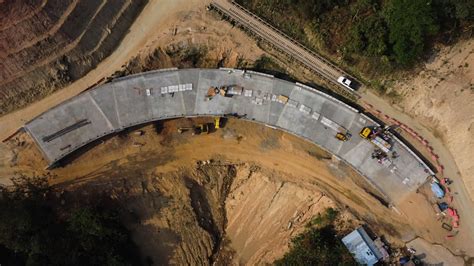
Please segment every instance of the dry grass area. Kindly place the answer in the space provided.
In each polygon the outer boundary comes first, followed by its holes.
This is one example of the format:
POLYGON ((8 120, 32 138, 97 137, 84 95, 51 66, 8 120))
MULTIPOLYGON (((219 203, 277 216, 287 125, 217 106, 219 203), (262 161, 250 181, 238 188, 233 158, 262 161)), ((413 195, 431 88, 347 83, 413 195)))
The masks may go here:
POLYGON ((447 147, 451 153, 458 167, 468 191, 474 201, 474 164, 471 158, 474 151, 474 107, 472 103, 474 99, 474 40, 468 40, 457 44, 451 47, 445 47, 441 49, 431 62, 427 63, 420 72, 399 81, 393 86, 395 91, 401 95, 401 101, 396 103, 404 112, 412 115, 416 120, 420 121, 434 132, 435 137, 439 138, 447 147))
MULTIPOLYGON (((335 207, 343 212, 343 218, 349 229, 365 222, 377 233, 385 236, 394 247, 402 247, 405 242, 419 235, 431 242, 442 242, 445 235, 438 223, 426 197, 431 193, 416 194, 398 207, 402 214, 387 208, 373 196, 375 192, 365 180, 348 167, 317 147, 291 135, 256 124, 230 119, 223 128, 208 135, 192 136, 190 132, 178 133, 177 128, 204 122, 211 122, 213 118, 179 119, 132 129, 94 144, 73 155, 63 167, 48 171, 43 168, 46 164, 33 143, 26 134, 18 134, 2 147, 12 155, 3 157, 2 173, 6 175, 22 173, 48 176, 51 183, 86 203, 101 195, 120 202, 126 212, 125 219, 136 240, 142 248, 144 259, 148 256, 155 262, 172 261, 179 263, 203 263, 208 258, 225 263, 236 262, 252 264, 270 262, 287 252, 289 239, 303 230, 308 221, 327 207, 335 207)), ((446 244, 453 250, 462 248, 465 238, 460 238, 446 244)))

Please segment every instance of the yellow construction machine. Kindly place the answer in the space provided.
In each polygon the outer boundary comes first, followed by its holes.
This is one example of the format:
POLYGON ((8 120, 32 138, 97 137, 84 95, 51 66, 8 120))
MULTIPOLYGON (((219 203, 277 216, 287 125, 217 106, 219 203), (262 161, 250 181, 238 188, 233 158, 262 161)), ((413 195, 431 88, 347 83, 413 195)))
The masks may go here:
POLYGON ((364 127, 360 132, 360 136, 365 139, 369 140, 372 143, 378 148, 382 150, 383 152, 388 153, 391 149, 392 151, 393 144, 392 146, 393 141, 391 133, 386 129, 381 127, 377 127, 373 126, 375 127, 364 127))
POLYGON ((215 117, 215 124, 214 122, 215 129, 219 129, 221 126, 221 117, 215 117))
POLYGON ((189 127, 179 127, 178 129, 178 133, 183 133, 189 130, 191 130, 193 135, 209 134, 210 128, 214 125, 211 123, 206 123, 204 124, 199 124, 195 126, 189 127))
POLYGON ((344 134, 346 133, 339 132, 336 134, 336 138, 341 141, 345 141, 344 142, 349 140, 350 138, 350 134, 348 133, 344 134))
POLYGON ((369 128, 369 127, 365 127, 361 130, 360 135, 361 137, 365 139, 368 139, 369 137, 372 133, 372 129, 369 128))

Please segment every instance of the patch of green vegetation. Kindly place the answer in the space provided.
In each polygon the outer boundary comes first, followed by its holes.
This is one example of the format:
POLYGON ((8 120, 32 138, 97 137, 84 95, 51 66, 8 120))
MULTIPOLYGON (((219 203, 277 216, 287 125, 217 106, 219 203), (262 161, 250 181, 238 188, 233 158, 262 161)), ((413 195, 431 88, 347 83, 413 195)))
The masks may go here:
POLYGON ((357 265, 353 259, 352 256, 340 240, 334 227, 334 223, 338 216, 338 212, 332 208, 328 208, 325 213, 314 218, 312 222, 315 226, 308 228, 302 233, 291 240, 291 246, 289 251, 279 260, 275 261, 275 265, 357 265))
POLYGON ((408 69, 416 65, 428 53, 435 42, 443 42, 448 43, 462 36, 468 36, 472 35, 474 20, 474 2, 467 0, 322 0, 236 0, 242 5, 263 18, 293 38, 324 55, 336 61, 342 59, 344 64, 350 69, 359 71, 365 76, 371 78, 378 78, 392 73, 397 70, 408 69))
POLYGON ((393 51, 391 54, 394 58, 396 62, 403 66, 410 66, 419 59, 425 50, 425 42, 427 42, 429 36, 432 36, 438 33, 440 27, 439 23, 436 19, 436 13, 431 0, 391 0, 387 5, 383 11, 386 22, 388 26, 389 36, 389 40, 393 51))
POLYGON ((387 26, 382 16, 377 15, 373 15, 366 19, 358 21, 351 29, 349 38, 346 44, 348 51, 353 52, 359 53, 365 56, 382 56, 387 54, 388 46, 387 26))
POLYGON ((258 71, 269 71, 267 70, 274 71, 283 71, 284 69, 272 58, 266 55, 261 55, 254 63, 253 68, 258 71))
POLYGON ((318 226, 320 227, 329 225, 334 223, 339 213, 338 211, 332 208, 327 208, 323 214, 320 213, 311 220, 307 225, 307 227, 318 226))
POLYGON ((386 93, 387 89, 379 80, 373 80, 370 84, 379 94, 384 95, 386 93))
POLYGON ((45 179, 39 178, 22 178, 16 180, 14 188, 2 188, 0 192, 0 260, 7 265, 126 265, 140 264, 135 247, 126 228, 121 224, 116 211, 93 206, 85 208, 76 208, 64 210, 54 206, 47 198, 53 194, 45 179))
POLYGON ((401 100, 401 98, 400 94, 396 92, 396 91, 392 89, 391 91, 390 89, 390 92, 386 94, 388 98, 389 97, 391 99, 393 100, 391 101, 396 101, 401 100))
POLYGON ((192 46, 188 48, 183 50, 181 54, 181 59, 184 63, 188 63, 192 65, 194 67, 200 64, 202 62, 200 62, 207 52, 205 48, 202 47, 192 46))

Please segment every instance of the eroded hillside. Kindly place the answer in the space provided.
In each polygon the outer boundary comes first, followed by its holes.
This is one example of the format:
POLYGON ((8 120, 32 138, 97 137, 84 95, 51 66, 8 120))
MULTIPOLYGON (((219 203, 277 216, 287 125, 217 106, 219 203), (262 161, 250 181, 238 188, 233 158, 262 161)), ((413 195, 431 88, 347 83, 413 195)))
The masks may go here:
POLYGON ((116 48, 147 1, 143 0, 134 1, 128 0, 41 0, 29 1, 6 1, 0 4, 0 114, 4 114, 41 98, 71 82, 80 78, 92 69, 116 48))
POLYGON ((393 90, 402 96, 392 101, 406 112, 420 121, 434 132, 435 136, 447 145, 460 171, 467 189, 471 195, 471 199, 474 198, 474 164, 471 159, 474 147, 474 40, 467 40, 450 47, 442 47, 431 62, 425 64, 416 75, 411 75, 393 85, 393 90))

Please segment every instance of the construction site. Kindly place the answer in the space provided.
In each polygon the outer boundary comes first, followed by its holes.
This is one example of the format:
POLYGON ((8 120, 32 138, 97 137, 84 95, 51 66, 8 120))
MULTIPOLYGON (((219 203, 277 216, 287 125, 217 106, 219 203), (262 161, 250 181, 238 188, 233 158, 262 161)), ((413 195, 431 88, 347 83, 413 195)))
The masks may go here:
POLYGON ((160 8, 161 1, 105 1, 94 3, 84 0, 59 1, 37 1, 28 9, 9 10, 48 16, 41 27, 34 26, 28 16, 0 29, 0 35, 6 41, 18 27, 26 30, 4 47, 0 87, 0 123, 0 182, 7 187, 16 176, 46 177, 63 208, 78 202, 86 206, 103 198, 118 204, 126 226, 140 250, 142 263, 204 265, 257 265, 274 263, 289 251, 292 241, 329 208, 337 210, 340 216, 336 229, 348 237, 342 240, 357 262, 364 264, 413 265, 419 264, 472 265, 474 233, 468 193, 455 163, 434 140, 426 137, 425 128, 411 121, 411 117, 397 116, 397 111, 369 93, 365 84, 338 64, 316 53, 234 1, 221 0, 193 2, 193 8, 175 3, 166 6, 172 11, 168 17, 160 8), (265 48, 290 60, 277 61, 289 69, 298 63, 298 75, 273 75, 243 66, 246 58, 227 51, 225 45, 248 51, 247 57, 257 57, 265 48), (216 42, 225 34, 215 29, 230 33, 222 41, 216 65, 193 64, 192 68, 183 68, 170 59, 181 51, 191 52, 188 60, 195 61, 192 46, 200 42, 216 42), (130 64, 137 48, 148 61, 164 59, 156 64, 160 69, 130 64), (48 43, 56 45, 64 56, 56 56, 54 48, 43 49, 48 43), (98 65, 111 55, 110 67, 98 65), (32 103, 34 98, 48 96, 40 104, 32 103), (222 67, 227 59, 236 62, 231 66, 222 67), (144 20, 154 17, 154 11, 164 19, 144 20), (30 37, 28 31, 37 31, 38 37, 30 37), (373 253, 369 259, 357 253, 373 253), (130 65, 141 71, 127 72, 130 65), (34 52, 35 56, 28 59, 23 55, 34 52), (71 82, 71 90, 60 90, 71 82), (154 36, 150 43, 146 38, 147 33, 154 36), (165 57, 158 53, 163 44, 165 57), (50 31, 48 39, 40 36, 50 31), (153 22, 160 25, 152 31, 153 22), (81 80, 89 72, 91 77, 81 80))
POLYGON ((49 162, 49 167, 54 167, 63 158, 83 146, 109 134, 118 132, 129 127, 153 121, 181 117, 214 116, 234 116, 259 123, 294 134, 322 147, 353 167, 386 195, 386 201, 395 204, 424 183, 434 172, 412 151, 386 128, 376 122, 362 112, 334 98, 302 84, 286 82, 265 74, 231 69, 209 70, 194 69, 182 70, 169 69, 123 78, 82 94, 48 111, 27 124, 25 128, 37 143, 49 162))
MULTIPOLYGON (((53 170, 68 167, 77 149, 81 155, 83 147, 95 147, 99 141, 109 135, 114 135, 139 125, 182 117, 212 117, 207 122, 176 126, 173 130, 183 138, 210 134, 224 128, 228 120, 240 120, 260 124, 272 131, 283 131, 316 145, 331 155, 332 160, 348 165, 357 173, 364 177, 365 190, 370 190, 381 206, 401 215, 413 194, 428 188, 427 196, 437 199, 428 201, 428 209, 434 208, 438 217, 447 216, 439 226, 447 230, 446 237, 456 237, 460 223, 458 214, 449 204, 452 200, 448 185, 444 179, 439 180, 434 169, 419 155, 400 139, 394 126, 381 124, 366 114, 363 109, 358 109, 322 92, 300 83, 293 83, 262 73, 232 69, 165 69, 121 78, 86 92, 44 113, 25 125, 25 130, 35 141, 45 159, 44 167, 53 170)), ((132 147, 146 148, 147 143, 133 142, 132 147)), ((138 131, 135 135, 140 136, 144 132, 138 131)))

